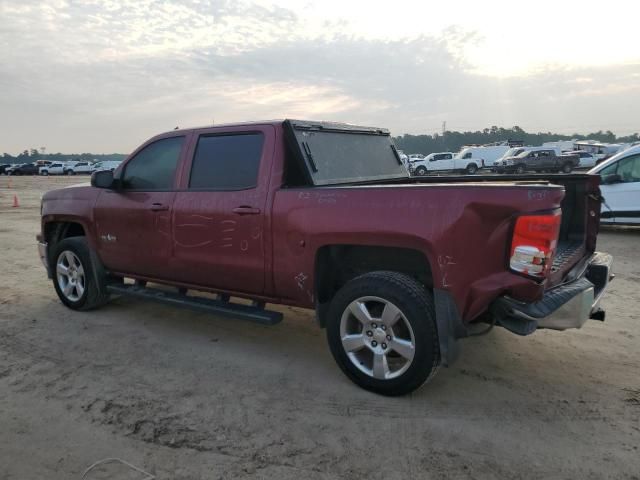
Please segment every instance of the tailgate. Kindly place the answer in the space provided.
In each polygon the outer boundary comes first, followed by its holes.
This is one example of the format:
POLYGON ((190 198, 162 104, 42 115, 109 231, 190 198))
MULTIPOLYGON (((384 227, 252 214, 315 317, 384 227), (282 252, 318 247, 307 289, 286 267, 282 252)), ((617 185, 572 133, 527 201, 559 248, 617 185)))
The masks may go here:
POLYGON ((600 206, 599 175, 574 175, 555 175, 549 178, 550 182, 563 185, 565 189, 565 195, 561 204, 562 220, 557 248, 547 285, 551 287, 560 284, 573 268, 587 260, 594 253, 599 225, 600 206))

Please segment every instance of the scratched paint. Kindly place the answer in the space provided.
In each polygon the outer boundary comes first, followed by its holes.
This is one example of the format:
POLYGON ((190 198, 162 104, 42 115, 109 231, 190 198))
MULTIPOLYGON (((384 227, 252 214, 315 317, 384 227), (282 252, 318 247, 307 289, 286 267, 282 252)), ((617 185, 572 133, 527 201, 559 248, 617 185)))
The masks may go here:
POLYGON ((454 260, 453 256, 447 255, 439 255, 437 259, 438 263, 440 267, 441 275, 441 282, 443 287, 450 287, 454 285, 449 282, 449 277, 451 266, 456 264, 454 260))

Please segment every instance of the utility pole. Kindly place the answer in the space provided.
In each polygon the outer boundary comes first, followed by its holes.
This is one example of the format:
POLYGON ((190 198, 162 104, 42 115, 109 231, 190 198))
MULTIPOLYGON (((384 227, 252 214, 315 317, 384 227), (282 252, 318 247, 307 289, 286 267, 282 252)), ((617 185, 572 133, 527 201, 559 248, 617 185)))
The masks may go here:
POLYGON ((446 149, 446 141, 445 137, 446 127, 446 120, 442 122, 442 146, 443 150, 446 149))

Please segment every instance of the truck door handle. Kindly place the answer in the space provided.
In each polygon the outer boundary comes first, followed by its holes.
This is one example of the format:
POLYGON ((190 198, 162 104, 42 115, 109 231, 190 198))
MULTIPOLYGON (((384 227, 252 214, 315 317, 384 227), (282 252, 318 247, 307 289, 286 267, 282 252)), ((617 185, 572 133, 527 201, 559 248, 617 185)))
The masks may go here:
POLYGON ((248 206, 241 206, 233 209, 233 213, 240 215, 253 215, 260 214, 261 212, 260 208, 256 208, 248 206))
POLYGON ((150 207, 150 210, 155 211, 165 211, 169 210, 169 206, 161 203, 152 203, 150 207))

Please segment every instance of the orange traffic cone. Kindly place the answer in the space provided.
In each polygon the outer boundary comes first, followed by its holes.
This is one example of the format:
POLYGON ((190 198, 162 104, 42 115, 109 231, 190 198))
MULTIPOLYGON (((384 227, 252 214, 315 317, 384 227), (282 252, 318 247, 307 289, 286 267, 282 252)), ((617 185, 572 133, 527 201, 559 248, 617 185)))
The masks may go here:
POLYGON ((19 207, 19 201, 17 195, 14 194, 13 199, 13 207, 19 207))

